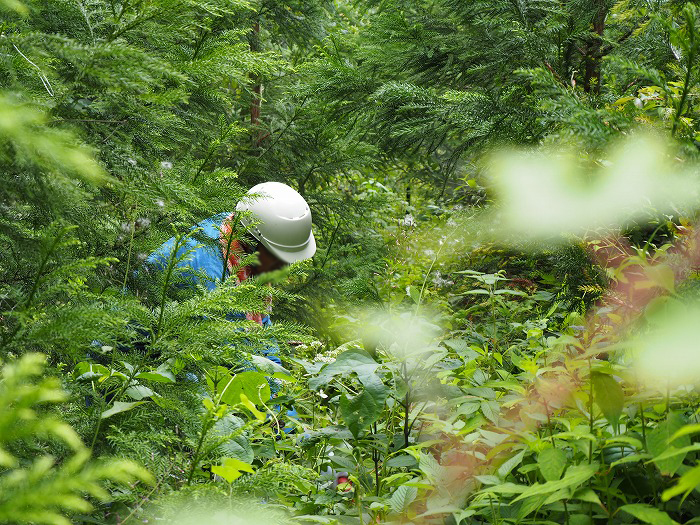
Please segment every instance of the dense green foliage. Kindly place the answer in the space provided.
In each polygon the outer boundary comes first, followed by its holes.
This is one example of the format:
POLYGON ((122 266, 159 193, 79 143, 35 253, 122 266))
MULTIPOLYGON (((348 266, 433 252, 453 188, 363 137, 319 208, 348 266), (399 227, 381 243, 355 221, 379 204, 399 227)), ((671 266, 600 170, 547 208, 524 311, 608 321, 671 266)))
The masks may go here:
POLYGON ((693 1, 579 0, 355 0, 199 0, 0 0, 0 523, 339 523, 504 524, 697 523, 700 510, 698 244, 696 230, 700 136, 700 9, 693 1), (178 247, 210 242, 195 225, 210 216, 231 212, 248 187, 272 179, 297 187, 310 203, 319 248, 314 259, 237 284, 223 272, 211 290, 195 285, 180 265, 191 253, 173 254, 160 271, 147 264, 147 256, 171 236, 178 247), (266 311, 272 301, 274 324, 266 329, 229 313, 266 311), (279 347, 282 366, 262 357, 270 347, 279 347))

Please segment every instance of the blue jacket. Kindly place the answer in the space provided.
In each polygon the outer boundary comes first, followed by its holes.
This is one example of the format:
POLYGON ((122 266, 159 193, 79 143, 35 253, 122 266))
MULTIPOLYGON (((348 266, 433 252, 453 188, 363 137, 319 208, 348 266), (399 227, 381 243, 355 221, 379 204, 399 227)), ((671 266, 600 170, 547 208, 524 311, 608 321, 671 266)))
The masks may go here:
MULTIPOLYGON (((224 258, 219 244, 220 228, 221 224, 231 213, 221 213, 200 222, 196 227, 201 229, 201 234, 215 241, 211 244, 202 244, 195 239, 190 237, 179 249, 176 255, 180 258, 187 250, 193 250, 189 259, 179 261, 176 267, 193 270, 183 272, 184 276, 189 277, 194 284, 201 284, 209 290, 214 290, 221 279, 224 268, 224 258), (207 275, 202 279, 201 274, 207 275)), ((161 270, 165 268, 172 253, 176 239, 172 237, 165 242, 147 258, 146 264, 161 270)), ((279 353, 277 348, 272 348, 265 352, 266 357, 279 364, 280 360, 275 354, 279 353)), ((245 319, 245 313, 239 312, 233 312, 227 315, 227 319, 234 320, 245 319)), ((271 324, 269 315, 265 314, 262 318, 263 327, 271 324)))

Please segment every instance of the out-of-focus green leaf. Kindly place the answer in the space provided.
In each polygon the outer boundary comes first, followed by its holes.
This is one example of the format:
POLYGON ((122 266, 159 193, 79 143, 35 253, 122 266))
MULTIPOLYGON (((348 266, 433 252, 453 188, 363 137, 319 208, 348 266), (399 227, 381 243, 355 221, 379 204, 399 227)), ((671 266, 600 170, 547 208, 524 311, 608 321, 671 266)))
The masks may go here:
POLYGON ((540 452, 538 456, 538 465, 541 473, 546 481, 556 481, 560 479, 567 465, 567 458, 565 452, 556 448, 547 448, 540 452))
POLYGON ((654 461, 662 475, 670 476, 674 474, 681 465, 688 452, 675 455, 671 455, 670 452, 678 448, 688 447, 690 444, 690 439, 688 435, 683 435, 671 442, 671 437, 679 431, 685 425, 686 421, 682 414, 675 412, 670 412, 666 420, 659 423, 655 429, 648 433, 647 438, 647 446, 649 451, 654 457, 654 461), (655 459, 663 455, 667 458, 658 460, 655 459))
POLYGON ((4 9, 7 10, 13 11, 25 17, 29 12, 26 6, 21 2, 17 0, 0 0, 0 10, 4 9))
POLYGON ((594 463, 589 465, 575 465, 568 468, 566 474, 561 480, 553 481, 549 481, 543 484, 537 483, 529 487, 521 494, 512 501, 512 503, 523 500, 543 495, 548 495, 565 488, 572 488, 580 485, 595 475, 599 465, 594 463))
POLYGON ((624 394, 620 385, 611 375, 593 371, 591 374, 591 380, 593 387, 595 401, 609 422, 617 433, 619 430, 619 419, 622 413, 624 406, 624 394))
POLYGON ((647 504, 641 503, 622 505, 619 510, 627 513, 645 523, 653 525, 677 525, 677 522, 670 518, 670 516, 665 512, 657 508, 647 504))
POLYGON ((145 403, 147 401, 124 402, 116 401, 110 409, 103 411, 100 418, 104 419, 108 418, 116 414, 124 412, 131 410, 137 406, 145 403))
POLYGON ((418 492, 417 488, 412 486, 402 485, 394 492, 389 500, 389 504, 392 510, 397 513, 402 513, 407 511, 409 506, 415 499, 418 492))
POLYGON ((25 155, 36 163, 52 168, 63 174, 73 174, 92 184, 103 184, 109 181, 113 180, 96 161, 88 148, 78 145, 76 140, 70 133, 46 126, 46 115, 38 109, 16 103, 7 96, 0 93, 0 142, 10 142, 18 152, 25 155))
POLYGON ((697 465, 682 475, 674 486, 666 490, 662 494, 662 500, 667 501, 676 496, 683 494, 684 499, 690 492, 700 485, 700 465, 697 465))

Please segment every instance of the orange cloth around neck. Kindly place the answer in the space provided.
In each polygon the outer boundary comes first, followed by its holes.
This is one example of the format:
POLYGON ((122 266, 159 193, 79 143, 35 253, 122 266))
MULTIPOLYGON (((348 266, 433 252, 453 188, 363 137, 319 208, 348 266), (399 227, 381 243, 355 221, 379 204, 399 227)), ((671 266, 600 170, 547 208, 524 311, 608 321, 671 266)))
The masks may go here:
MULTIPOLYGON (((239 240, 231 238, 233 231, 234 218, 235 212, 229 215, 222 223, 220 229, 220 242, 223 256, 226 260, 227 268, 230 275, 236 275, 237 284, 239 284, 252 276, 251 268, 248 266, 240 266, 240 261, 241 257, 245 252, 239 240)), ((262 325, 262 313, 246 312, 246 319, 262 325)))

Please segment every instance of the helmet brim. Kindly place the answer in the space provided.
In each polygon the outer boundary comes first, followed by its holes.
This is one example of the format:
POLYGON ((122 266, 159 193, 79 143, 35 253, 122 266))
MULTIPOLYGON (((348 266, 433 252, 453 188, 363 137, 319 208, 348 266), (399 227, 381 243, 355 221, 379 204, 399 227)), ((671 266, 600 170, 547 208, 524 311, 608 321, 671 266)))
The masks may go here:
POLYGON ((308 242, 301 250, 293 251, 287 251, 267 243, 264 240, 260 240, 270 252, 276 257, 286 263, 289 264, 299 261, 312 258, 316 251, 316 242, 313 233, 311 233, 308 242))

